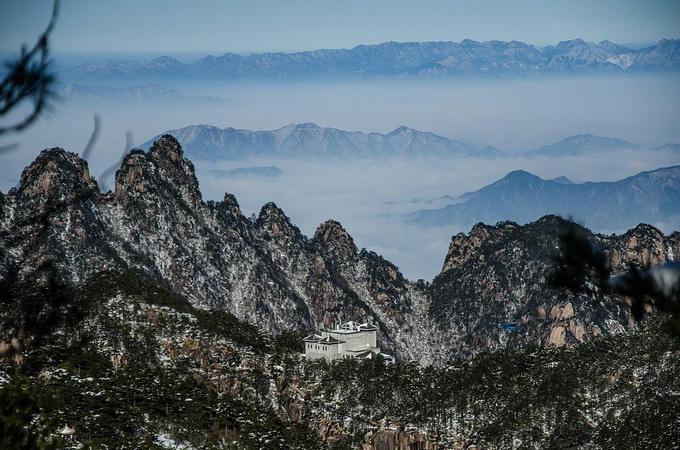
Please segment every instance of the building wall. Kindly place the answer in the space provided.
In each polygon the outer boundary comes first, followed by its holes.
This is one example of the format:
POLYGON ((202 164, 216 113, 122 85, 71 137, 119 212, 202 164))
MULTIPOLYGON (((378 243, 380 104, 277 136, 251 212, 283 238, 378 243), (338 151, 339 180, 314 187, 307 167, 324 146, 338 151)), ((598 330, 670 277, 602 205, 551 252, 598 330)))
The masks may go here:
POLYGON ((333 345, 306 342, 305 350, 306 358, 309 360, 313 360, 325 358, 329 361, 336 359, 340 359, 345 350, 343 344, 331 344, 333 345))
POLYGON ((317 342, 305 342, 305 355, 308 360, 314 360, 324 358, 330 361, 338 359, 354 358, 354 355, 369 350, 380 354, 380 350, 377 346, 377 331, 358 330, 354 329, 332 330, 323 330, 321 333, 322 338, 332 337, 341 343, 328 344, 317 342))
POLYGON ((353 351, 377 347, 377 335, 376 331, 360 331, 348 333, 344 333, 333 331, 323 331, 321 336, 331 336, 336 339, 345 341, 344 348, 345 351, 353 351))

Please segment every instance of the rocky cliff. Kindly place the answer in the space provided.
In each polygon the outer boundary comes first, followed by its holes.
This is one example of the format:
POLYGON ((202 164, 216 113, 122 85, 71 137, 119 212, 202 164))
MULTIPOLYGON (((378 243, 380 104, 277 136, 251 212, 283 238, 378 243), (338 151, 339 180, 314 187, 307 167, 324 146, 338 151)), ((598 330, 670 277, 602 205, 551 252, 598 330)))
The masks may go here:
POLYGON ((14 269, 26 274, 41 270, 46 264, 53 267, 61 280, 75 285, 103 269, 142 274, 185 296, 198 308, 226 310, 273 333, 290 328, 309 330, 336 324, 340 319, 376 322, 380 328, 380 344, 407 357, 413 356, 406 344, 395 337, 399 328, 410 321, 414 303, 425 303, 425 294, 412 288, 391 264, 371 252, 359 251, 350 236, 338 222, 330 221, 322 224, 313 239, 308 239, 275 204, 269 203, 263 207, 258 218, 253 221, 243 217, 234 196, 227 194, 222 202, 203 202, 192 163, 184 158, 182 149, 173 137, 165 135, 147 152, 133 151, 126 157, 117 173, 114 193, 101 194, 84 161, 75 155, 59 149, 46 150, 24 171, 20 188, 2 196, 0 219, 2 225, 0 270, 5 274, 14 269))
MULTIPOLYGON (((564 221, 553 216, 525 226, 507 223, 496 226, 476 225, 469 235, 455 235, 441 274, 430 285, 409 283, 395 266, 373 252, 358 249, 348 232, 337 222, 330 220, 320 225, 312 239, 305 237, 278 206, 266 203, 255 221, 242 216, 237 200, 228 193, 221 202, 203 201, 192 163, 184 158, 182 148, 172 136, 164 135, 146 152, 136 150, 127 155, 116 175, 115 192, 102 194, 82 158, 60 149, 44 150, 22 175, 21 187, 0 197, 0 276, 52 272, 62 281, 76 285, 103 269, 143 275, 187 298, 198 309, 226 310, 272 334, 288 329, 311 330, 334 325, 341 320, 373 321, 379 328, 379 345, 403 359, 439 363, 453 356, 524 344, 569 345, 600 333, 607 334, 631 328, 628 311, 622 300, 599 294, 587 296, 551 290, 545 282, 564 221), (502 330, 502 322, 516 322, 516 330, 502 330)), ((620 237, 594 236, 608 251, 616 268, 622 268, 632 261, 655 263, 678 257, 678 233, 666 238, 653 227, 641 226, 620 237)))
MULTIPOLYGON (((476 224, 468 235, 461 233, 453 237, 441 274, 436 277, 430 288, 429 314, 439 325, 440 331, 451 337, 450 347, 455 354, 535 344, 547 346, 569 346, 597 335, 618 333, 634 327, 625 299, 607 295, 597 290, 588 294, 555 288, 548 282, 553 269, 552 259, 558 252, 560 235, 566 232, 569 222, 556 216, 547 216, 535 222, 522 226, 512 222, 504 222, 494 226, 476 224)), ((655 265, 678 259, 680 250, 680 232, 666 237, 654 227, 642 224, 622 235, 595 235, 581 228, 610 258, 614 274, 626 271, 631 263, 641 266, 655 265)))

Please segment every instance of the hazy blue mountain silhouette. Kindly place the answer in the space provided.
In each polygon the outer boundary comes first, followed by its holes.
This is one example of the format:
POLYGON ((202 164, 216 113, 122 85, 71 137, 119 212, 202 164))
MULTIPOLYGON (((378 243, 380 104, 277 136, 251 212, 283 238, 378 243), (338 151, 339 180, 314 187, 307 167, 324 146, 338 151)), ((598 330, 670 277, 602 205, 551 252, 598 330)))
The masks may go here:
POLYGON ((546 156, 552 158, 558 158, 566 156, 578 156, 595 154, 601 152, 608 151, 640 148, 639 145, 619 139, 596 136, 591 134, 582 134, 568 137, 558 143, 543 147, 524 153, 524 156, 531 158, 541 156, 546 156))
POLYGON ((490 146, 482 148, 459 141, 449 139, 430 132, 424 132, 401 126, 387 134, 354 132, 322 127, 312 123, 292 124, 272 131, 255 131, 226 128, 222 129, 206 125, 194 125, 163 133, 142 144, 139 148, 148 149, 163 134, 170 134, 178 140, 189 157, 195 160, 243 160, 251 157, 294 158, 351 158, 410 157, 444 156, 451 157, 473 157, 489 159, 505 156, 502 152, 490 146))
POLYGON ((245 55, 226 53, 221 56, 207 56, 187 64, 167 56, 144 61, 109 61, 84 64, 67 70, 61 75, 65 78, 138 78, 149 79, 178 78, 207 80, 257 78, 278 79, 382 77, 387 76, 414 76, 422 78, 441 77, 495 77, 532 76, 562 74, 674 72, 680 69, 680 40, 662 40, 655 45, 637 50, 618 45, 606 40, 596 43, 575 39, 542 48, 516 41, 491 41, 481 42, 468 39, 458 42, 387 42, 375 45, 360 45, 350 49, 325 49, 292 53, 268 53, 245 55))
POLYGON ((623 230, 641 223, 652 224, 680 220, 680 165, 641 173, 616 182, 565 183, 565 179, 546 180, 522 170, 511 172, 503 178, 477 191, 464 194, 454 199, 451 204, 439 209, 422 209, 411 214, 408 219, 412 224, 431 227, 455 225, 466 229, 479 222, 490 224, 508 220, 526 224, 548 214, 555 214, 576 219, 592 230, 608 232, 623 230))

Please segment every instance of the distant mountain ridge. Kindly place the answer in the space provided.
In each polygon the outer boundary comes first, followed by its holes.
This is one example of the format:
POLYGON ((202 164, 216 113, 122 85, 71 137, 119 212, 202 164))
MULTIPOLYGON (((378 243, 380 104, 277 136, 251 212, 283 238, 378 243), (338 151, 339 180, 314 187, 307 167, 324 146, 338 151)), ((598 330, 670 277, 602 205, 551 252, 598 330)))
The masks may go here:
MULTIPOLYGON (((253 157, 284 158, 369 158, 392 157, 468 157, 486 159, 503 158, 509 156, 493 146, 476 145, 403 126, 387 134, 354 132, 319 126, 313 123, 291 124, 275 130, 255 131, 227 127, 222 129, 211 125, 193 125, 164 132, 141 144, 139 148, 147 150, 164 134, 170 134, 177 139, 190 157, 195 160, 243 160, 253 157)), ((603 137, 590 134, 581 134, 568 137, 557 143, 526 152, 520 155, 529 158, 542 156, 552 158, 589 155, 620 150, 644 150, 644 146, 619 139, 603 137)), ((653 150, 675 152, 680 152, 680 144, 669 143, 653 150)))
MULTIPOLYGON (((354 157, 358 158, 426 156, 473 157, 489 159, 504 156, 502 152, 490 146, 482 148, 470 144, 402 126, 387 134, 354 132, 322 127, 312 123, 292 124, 272 131, 255 131, 235 129, 228 127, 223 129, 206 125, 195 125, 162 133, 172 135, 177 139, 190 157, 196 160, 241 160, 256 156, 283 158, 315 158, 319 157, 342 158, 354 157)), ((143 149, 148 149, 163 135, 159 135, 139 146, 143 149)))
MULTIPOLYGON (((234 195, 225 194, 223 202, 203 201, 193 163, 185 158, 180 144, 171 136, 163 136, 148 153, 136 149, 126 156, 117 172, 114 192, 102 193, 86 162, 77 155, 58 148, 43 151, 22 173, 20 186, 0 196, 0 277, 6 279, 51 270, 55 279, 77 286, 103 270, 137 274, 171 289, 198 310, 227 311, 273 335, 285 330, 316 330, 334 325, 340 320, 369 321, 378 326, 378 344, 405 361, 415 359, 422 363, 441 363, 452 357, 529 345, 572 345, 600 334, 613 334, 632 326, 629 307, 619 299, 604 293, 586 294, 562 291, 546 284, 561 234, 570 226, 566 220, 550 215, 524 227, 508 221, 495 226, 478 224, 468 234, 453 235, 441 273, 429 285, 423 280, 409 283, 396 266, 374 252, 358 248, 348 231, 332 219, 322 223, 311 238, 306 237, 274 203, 266 203, 257 217, 245 218, 234 195), (503 321, 515 321, 520 331, 509 335, 501 327, 503 321)), ((680 232, 667 236, 651 226, 641 225, 621 236, 595 236, 583 229, 610 257, 614 271, 625 270, 630 263, 659 264, 680 258, 680 232)), ((520 179, 531 175, 516 173, 520 179)))
POLYGON ((77 84, 68 84, 59 90, 57 94, 60 99, 70 101, 144 101, 167 102, 199 101, 204 102, 225 102, 225 100, 215 97, 203 96, 199 97, 195 96, 188 97, 174 90, 153 84, 143 85, 133 85, 126 87, 118 87, 88 86, 77 84))
POLYGON ((570 183, 562 177, 552 180, 546 180, 522 170, 513 171, 500 180, 478 190, 464 194, 452 200, 452 204, 439 209, 419 210, 409 216, 410 223, 423 226, 445 226, 455 224, 465 229, 478 222, 491 223, 508 220, 520 223, 528 223, 548 214, 572 216, 592 230, 608 232, 630 228, 630 224, 668 222, 680 223, 680 165, 641 173, 616 182, 590 182, 579 184, 570 183))
POLYGON ((481 42, 467 39, 460 42, 387 42, 376 45, 360 45, 350 49, 324 49, 292 53, 265 53, 246 56, 230 53, 219 56, 208 56, 187 64, 167 56, 145 61, 113 61, 83 64, 65 71, 65 77, 191 78, 218 79, 260 78, 273 79, 370 77, 383 76, 450 77, 489 77, 530 76, 581 73, 614 73, 675 72, 680 70, 680 40, 664 39, 652 46, 637 50, 631 49, 606 40, 596 44, 579 39, 565 41, 539 49, 532 45, 516 41, 491 41, 481 42))
POLYGON ((73 84, 68 84, 58 91, 60 98, 68 100, 101 99, 109 100, 114 99, 139 100, 177 100, 186 98, 175 90, 162 87, 152 84, 142 86, 135 85, 124 88, 98 87, 73 84))
POLYGON ((568 137, 556 144, 546 146, 524 153, 524 156, 531 158, 541 156, 546 156, 552 158, 558 158, 566 156, 579 156, 606 151, 629 149, 639 149, 640 145, 619 139, 602 137, 589 134, 581 134, 568 137))

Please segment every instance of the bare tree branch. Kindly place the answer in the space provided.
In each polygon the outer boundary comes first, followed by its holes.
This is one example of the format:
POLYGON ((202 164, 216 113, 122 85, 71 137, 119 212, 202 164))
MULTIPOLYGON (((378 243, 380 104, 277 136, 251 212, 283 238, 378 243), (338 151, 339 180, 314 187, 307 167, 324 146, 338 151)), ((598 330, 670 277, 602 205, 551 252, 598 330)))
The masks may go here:
POLYGON ((106 180, 110 175, 114 171, 118 169, 121 165, 126 155, 132 150, 133 144, 133 135, 131 131, 127 129, 126 134, 126 145, 123 153, 119 161, 108 168, 100 175, 100 184, 102 192, 107 192, 106 185, 106 180))
POLYGON ((4 116, 26 99, 30 99, 33 103, 33 109, 24 119, 10 126, 0 127, 0 135, 5 133, 21 131, 35 121, 46 107, 50 99, 55 96, 53 89, 55 78, 51 71, 51 62, 49 58, 49 51, 48 38, 55 25, 59 7, 59 1, 55 0, 50 22, 33 47, 29 51, 22 47, 20 59, 6 64, 9 72, 0 82, 0 116, 4 116))
POLYGON ((82 159, 87 161, 90 154, 94 148, 94 146, 98 138, 100 130, 101 120, 99 115, 95 113, 94 118, 94 127, 90 138, 83 151, 82 159))
POLYGON ((611 264, 604 251, 593 244, 582 228, 572 222, 566 232, 560 236, 560 254, 554 258, 554 268, 549 280, 554 286, 582 292, 591 292, 598 290, 605 293, 623 295, 629 299, 633 317, 640 322, 645 316, 648 308, 671 314, 670 324, 676 336, 680 336, 680 262, 669 261, 664 264, 652 267, 641 267, 631 264, 628 272, 615 277, 611 277, 611 264))

